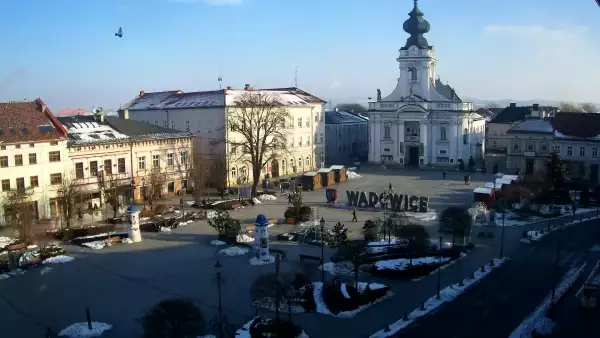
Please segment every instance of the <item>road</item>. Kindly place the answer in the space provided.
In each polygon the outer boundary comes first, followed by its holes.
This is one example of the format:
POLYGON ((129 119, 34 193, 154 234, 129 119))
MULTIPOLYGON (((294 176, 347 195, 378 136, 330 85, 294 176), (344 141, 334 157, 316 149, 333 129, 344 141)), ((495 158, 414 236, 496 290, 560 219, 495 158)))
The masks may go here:
POLYGON ((560 276, 571 267, 579 266, 588 258, 587 253, 588 248, 595 244, 598 221, 590 221, 553 233, 534 245, 522 247, 511 255, 512 259, 503 267, 473 287, 454 302, 447 305, 433 315, 417 322, 414 327, 400 332, 396 337, 408 338, 433 337, 440 336, 458 338, 500 337, 505 338, 536 308, 551 290, 555 279, 555 271, 559 271, 560 276), (560 244, 558 270, 555 265, 559 240, 560 244))

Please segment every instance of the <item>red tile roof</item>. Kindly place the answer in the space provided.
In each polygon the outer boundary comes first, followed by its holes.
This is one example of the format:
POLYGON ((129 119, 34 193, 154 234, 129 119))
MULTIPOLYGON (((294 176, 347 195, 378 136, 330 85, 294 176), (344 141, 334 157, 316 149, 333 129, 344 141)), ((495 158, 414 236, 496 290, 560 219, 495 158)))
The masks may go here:
POLYGON ((600 114, 592 113, 558 112, 554 117, 549 118, 549 120, 555 130, 556 131, 567 136, 582 138, 591 138, 600 135, 600 114))
POLYGON ((0 103, 0 142, 5 143, 13 143, 60 140, 66 138, 66 131, 46 106, 42 100, 39 98, 32 102, 16 102, 0 103))

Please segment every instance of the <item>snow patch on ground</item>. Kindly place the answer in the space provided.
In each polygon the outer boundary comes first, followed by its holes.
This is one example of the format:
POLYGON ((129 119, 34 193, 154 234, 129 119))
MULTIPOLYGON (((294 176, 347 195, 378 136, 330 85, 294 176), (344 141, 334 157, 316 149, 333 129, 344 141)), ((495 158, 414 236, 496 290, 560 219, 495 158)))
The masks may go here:
POLYGON ((245 247, 233 246, 221 250, 218 252, 229 256, 239 256, 247 254, 249 252, 249 248, 245 247))
POLYGON ((161 226, 160 228, 160 232, 172 232, 172 229, 171 228, 163 227, 161 226))
POLYGON ((124 238, 120 241, 124 244, 133 244, 134 242, 129 238, 124 238))
POLYGON ((252 201, 256 204, 262 204, 262 203, 259 199, 255 198, 252 198, 252 201))
POLYGON ((74 259, 73 257, 64 255, 58 255, 60 256, 56 256, 45 259, 42 263, 45 264, 58 264, 67 263, 73 261, 74 259))
POLYGON ((480 269, 475 272, 473 279, 469 278, 464 280, 462 287, 459 283, 450 285, 440 291, 440 298, 438 299, 436 294, 424 303, 424 311, 419 308, 416 309, 408 315, 408 320, 401 319, 391 324, 385 329, 379 331, 370 336, 370 338, 381 338, 393 336, 400 331, 413 323, 421 317, 433 313, 444 303, 451 302, 457 297, 470 287, 478 282, 496 268, 502 265, 507 259, 494 259, 494 265, 487 264, 483 273, 480 269))
MULTIPOLYGON (((322 314, 326 315, 330 315, 339 318, 349 318, 353 317, 360 312, 371 306, 380 302, 392 296, 394 294, 390 291, 384 296, 378 299, 374 303, 366 304, 352 311, 342 312, 334 316, 329 310, 326 305, 322 295, 323 286, 323 282, 313 282, 314 288, 313 294, 316 307, 316 312, 322 314)), ((365 290, 368 283, 359 283, 358 287, 359 293, 365 290)), ((343 283, 341 291, 344 293, 344 297, 350 298, 345 287, 345 283, 343 283)), ((375 283, 369 284, 372 289, 381 288, 381 284, 375 283)))
POLYGON ((340 286, 341 291, 343 295, 346 299, 351 299, 351 297, 348 292, 346 287, 346 283, 342 283, 340 286))
POLYGON ((217 212, 214 210, 207 210, 206 213, 206 218, 210 220, 211 219, 215 218, 217 216, 217 212))
POLYGON ((347 178, 350 179, 357 179, 362 177, 362 176, 352 171, 348 171, 347 174, 347 178))
POLYGON ((64 329, 59 333, 59 336, 63 336, 71 338, 79 338, 96 337, 100 337, 104 332, 112 329, 112 325, 104 323, 98 322, 92 322, 92 327, 91 331, 88 327, 88 323, 75 323, 64 329))
POLYGON ((273 195, 268 194, 264 194, 257 197, 261 200, 268 200, 272 201, 277 199, 277 197, 273 195))
POLYGON ((19 269, 15 269, 17 270, 14 270, 4 274, 0 274, 0 280, 3 280, 8 279, 15 276, 23 275, 25 272, 26 271, 19 269))
POLYGON ((0 249, 5 247, 17 241, 18 240, 13 238, 7 237, 0 237, 0 249))
POLYGON ((275 257, 273 256, 269 256, 269 259, 265 261, 262 260, 258 258, 254 257, 249 260, 250 265, 257 266, 271 264, 275 262, 275 257))
POLYGON ((194 222, 193 220, 189 220, 187 221, 179 222, 178 225, 179 227, 184 226, 185 226, 194 222))
POLYGON ((255 239, 253 237, 246 234, 236 235, 236 241, 239 243, 250 243, 255 241, 255 239))
POLYGON ((44 275, 50 272, 51 270, 52 272, 52 268, 48 266, 46 266, 42 268, 40 272, 40 275, 44 275))
POLYGON ((19 258, 19 265, 25 265, 25 263, 32 260, 32 259, 39 258, 39 252, 37 251, 29 251, 31 252, 26 252, 22 254, 19 258))
POLYGON ((339 263, 329 262, 324 264, 318 269, 323 269, 330 274, 334 276, 350 276, 354 274, 354 264, 348 260, 343 262, 337 262, 339 263))
POLYGON ((228 243, 218 240, 212 240, 208 243, 215 246, 227 245, 226 244, 228 243))
MULTIPOLYGON (((378 270, 393 270, 400 271, 404 270, 409 267, 411 263, 411 259, 405 258, 399 258, 401 259, 384 260, 375 262, 375 265, 378 270)), ((422 257, 418 258, 412 258, 412 265, 414 266, 430 264, 443 263, 450 261, 450 258, 446 257, 422 257)))
POLYGON ((96 241, 84 243, 80 244, 83 246, 89 247, 89 248, 97 250, 103 249, 106 245, 105 241, 101 240, 103 241, 96 241))

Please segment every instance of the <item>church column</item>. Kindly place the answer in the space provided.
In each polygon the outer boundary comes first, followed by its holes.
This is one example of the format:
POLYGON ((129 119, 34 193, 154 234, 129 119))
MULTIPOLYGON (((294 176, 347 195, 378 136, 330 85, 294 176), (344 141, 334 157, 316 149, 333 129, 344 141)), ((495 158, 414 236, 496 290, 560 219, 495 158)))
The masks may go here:
POLYGON ((437 123, 438 122, 435 122, 431 119, 428 120, 429 130, 429 138, 428 136, 429 144, 429 157, 428 159, 430 164, 434 164, 438 161, 436 161, 437 153, 437 147, 436 140, 438 136, 437 136, 439 132, 436 127, 437 123))
POLYGON ((428 124, 427 120, 423 121, 420 121, 419 127, 420 129, 420 136, 421 134, 420 140, 423 144, 423 165, 426 165, 430 162, 428 161, 429 155, 429 146, 430 144, 428 138, 429 137, 428 128, 429 124, 428 124))

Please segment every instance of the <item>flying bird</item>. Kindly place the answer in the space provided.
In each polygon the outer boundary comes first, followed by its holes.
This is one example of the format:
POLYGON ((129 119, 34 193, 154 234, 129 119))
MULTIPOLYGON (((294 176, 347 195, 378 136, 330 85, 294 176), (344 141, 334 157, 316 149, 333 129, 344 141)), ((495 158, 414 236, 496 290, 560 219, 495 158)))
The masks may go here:
POLYGON ((115 33, 116 38, 117 37, 122 38, 123 34, 122 32, 122 28, 120 26, 117 33, 115 33))

